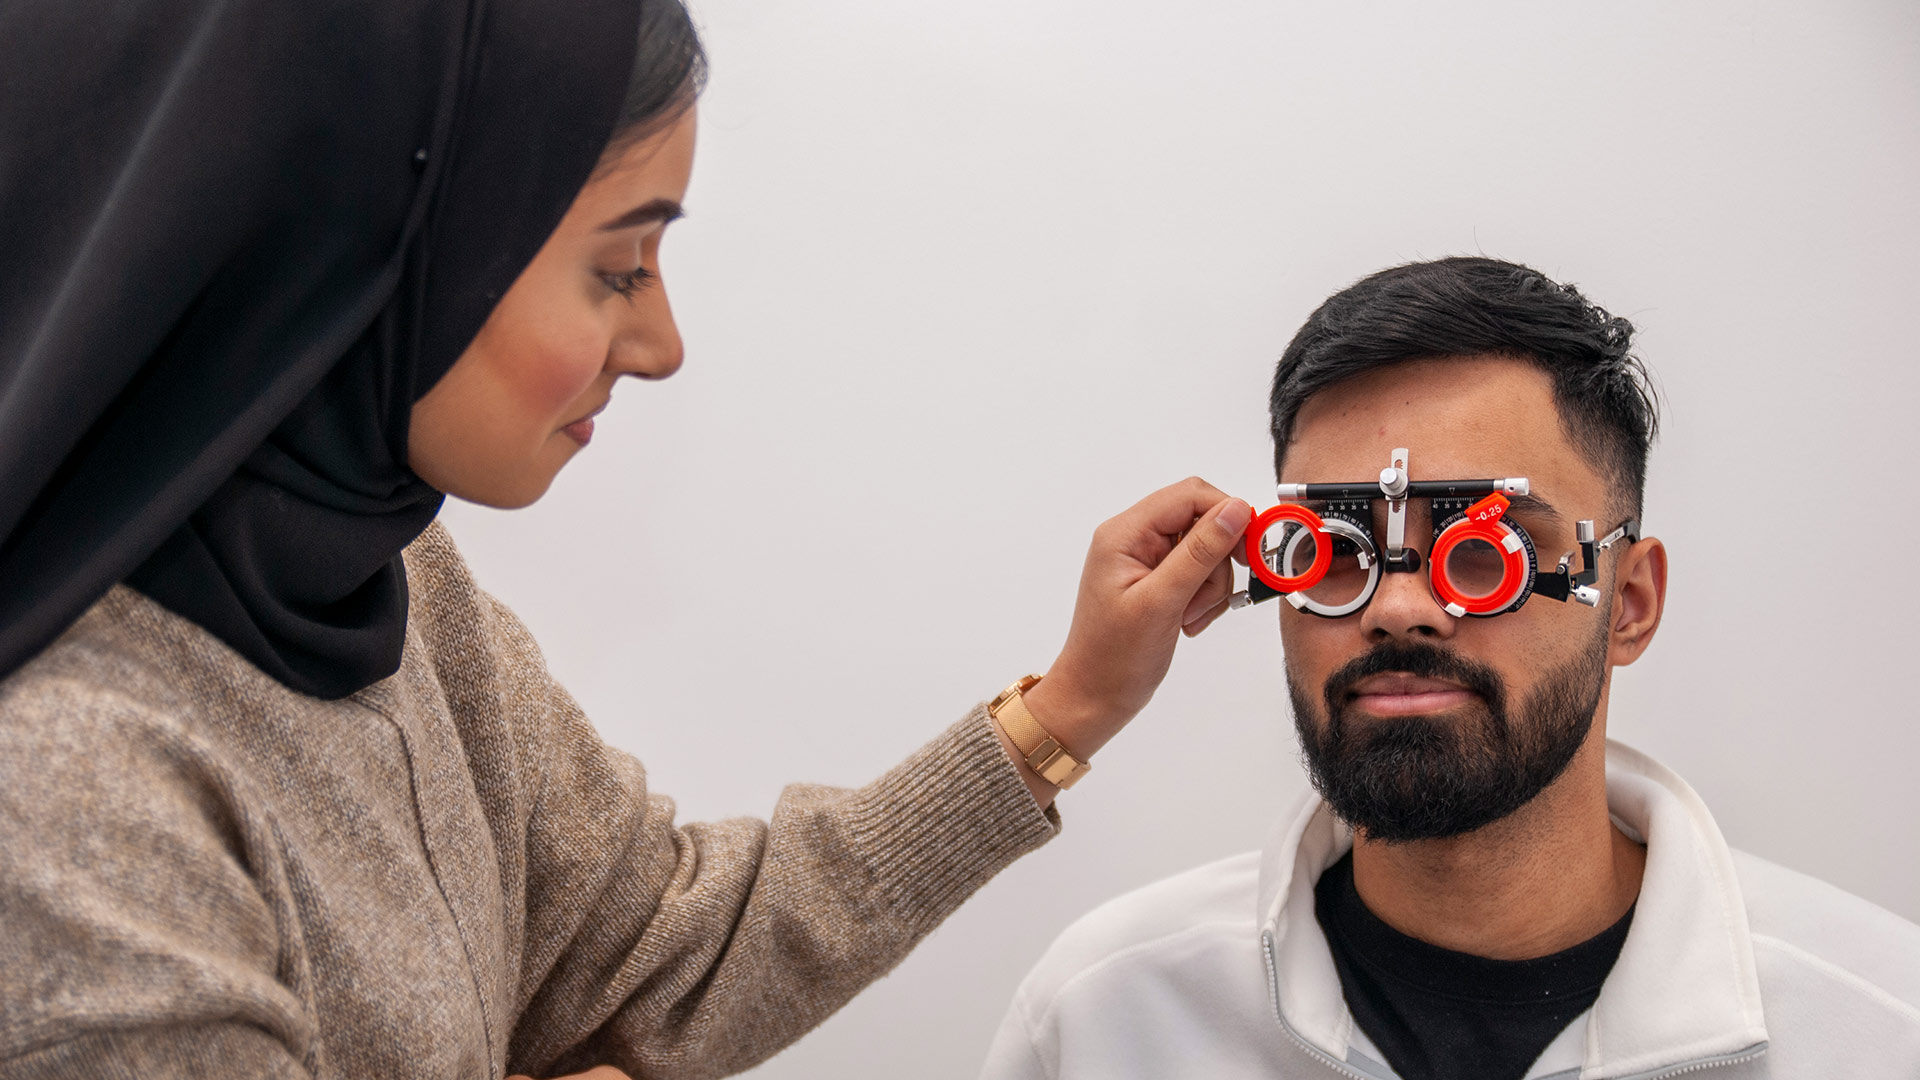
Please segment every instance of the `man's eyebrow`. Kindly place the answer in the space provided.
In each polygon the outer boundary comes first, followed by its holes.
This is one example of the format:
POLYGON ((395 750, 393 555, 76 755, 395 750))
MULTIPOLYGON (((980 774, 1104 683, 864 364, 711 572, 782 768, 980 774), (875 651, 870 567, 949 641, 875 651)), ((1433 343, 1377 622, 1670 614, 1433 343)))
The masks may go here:
POLYGON ((1565 518, 1551 502, 1537 495, 1528 494, 1509 496, 1511 509, 1544 518, 1556 524, 1564 524, 1565 518))
POLYGON ((613 231, 657 222, 668 223, 683 217, 685 212, 682 206, 673 200, 661 198, 649 201, 599 226, 599 231, 613 231))

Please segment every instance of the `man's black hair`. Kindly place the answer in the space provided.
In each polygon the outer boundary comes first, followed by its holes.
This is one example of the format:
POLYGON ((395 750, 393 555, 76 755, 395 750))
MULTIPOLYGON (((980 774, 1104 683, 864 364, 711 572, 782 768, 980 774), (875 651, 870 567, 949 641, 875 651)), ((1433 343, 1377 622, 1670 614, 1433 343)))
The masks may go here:
POLYGON ((1329 298, 1310 317, 1285 350, 1274 377, 1269 405, 1278 476, 1299 408, 1319 391, 1367 371, 1415 359, 1497 354, 1530 362, 1550 376, 1559 420, 1570 443, 1591 458, 1597 471, 1616 485, 1623 513, 1641 513, 1648 452, 1658 426, 1657 398, 1643 363, 1629 352, 1634 326, 1588 301, 1578 290, 1523 265, 1482 257, 1455 257, 1404 265, 1377 272, 1329 298))

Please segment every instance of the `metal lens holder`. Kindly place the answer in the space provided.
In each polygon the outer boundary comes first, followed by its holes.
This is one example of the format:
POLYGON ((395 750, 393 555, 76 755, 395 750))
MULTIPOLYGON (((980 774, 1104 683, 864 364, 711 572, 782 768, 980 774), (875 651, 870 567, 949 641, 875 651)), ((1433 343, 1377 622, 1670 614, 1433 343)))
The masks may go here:
POLYGON ((1364 525, 1330 513, 1323 517, 1323 525, 1320 534, 1305 528, 1296 529, 1286 540, 1279 554, 1283 572, 1292 575, 1300 565, 1299 550, 1310 538, 1314 541, 1317 553, 1320 547, 1330 548, 1335 564, 1349 558, 1355 560, 1366 578, 1353 597, 1341 603, 1337 597, 1314 597, 1307 590, 1285 594, 1287 601, 1298 609, 1327 617, 1340 617, 1358 610, 1368 601, 1377 587, 1381 572, 1381 564, 1370 533, 1364 525), (1342 543, 1352 546, 1352 551, 1342 551, 1342 543))
POLYGON ((1540 574, 1532 539, 1519 524, 1506 518, 1511 498, 1531 493, 1526 477, 1475 480, 1412 481, 1408 470, 1409 450, 1398 447, 1375 482, 1278 484, 1279 505, 1252 517, 1243 538, 1250 575, 1247 589, 1230 598, 1234 609, 1282 595, 1297 610, 1334 619, 1360 610, 1372 597, 1383 573, 1417 572, 1423 564, 1419 552, 1405 545, 1407 501, 1418 498, 1431 499, 1436 533, 1429 549, 1429 587, 1442 607, 1453 617, 1488 617, 1519 609, 1533 595, 1597 606, 1597 554, 1623 540, 1639 540, 1638 521, 1630 519, 1597 540, 1592 519, 1575 524, 1582 569, 1572 571, 1573 551, 1562 555, 1553 573, 1540 574), (1486 543, 1501 561, 1501 581, 1488 592, 1468 592, 1447 577, 1448 558, 1458 547, 1474 540, 1486 543), (1367 577, 1357 596, 1347 599, 1311 596, 1338 559, 1356 559, 1367 577), (1371 530, 1372 502, 1386 500, 1386 544, 1382 553, 1371 530), (1303 567, 1300 548, 1312 537, 1314 557, 1303 567), (1326 517, 1294 500, 1328 503, 1326 517), (1283 530, 1279 547, 1269 546, 1264 540, 1277 526, 1283 530), (1341 542, 1349 548, 1336 555, 1341 542))

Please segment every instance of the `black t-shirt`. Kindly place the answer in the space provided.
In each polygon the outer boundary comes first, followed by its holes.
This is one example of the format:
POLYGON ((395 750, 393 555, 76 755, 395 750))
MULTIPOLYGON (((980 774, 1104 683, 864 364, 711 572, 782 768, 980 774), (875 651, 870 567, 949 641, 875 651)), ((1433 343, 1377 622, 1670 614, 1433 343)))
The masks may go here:
POLYGON ((1346 1000, 1361 1030, 1381 1049, 1389 1065, 1405 1080, 1522 1080, 1531 1064, 1573 1018, 1592 1005, 1624 942, 1633 915, 1632 907, 1615 925, 1586 941, 1553 955, 1524 961, 1495 960, 1444 949, 1397 932, 1366 908, 1355 887, 1350 852, 1325 872, 1316 885, 1316 916, 1328 939, 1346 1000))

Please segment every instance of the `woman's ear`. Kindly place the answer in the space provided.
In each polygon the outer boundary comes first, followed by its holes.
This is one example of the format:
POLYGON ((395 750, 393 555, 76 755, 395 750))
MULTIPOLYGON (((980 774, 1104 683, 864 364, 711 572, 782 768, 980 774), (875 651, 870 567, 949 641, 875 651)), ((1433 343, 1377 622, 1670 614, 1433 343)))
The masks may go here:
POLYGON ((1667 555, 1663 544, 1656 538, 1643 538, 1622 549, 1612 600, 1608 663, 1613 667, 1632 664, 1646 650, 1659 626, 1663 612, 1667 582, 1667 555))

